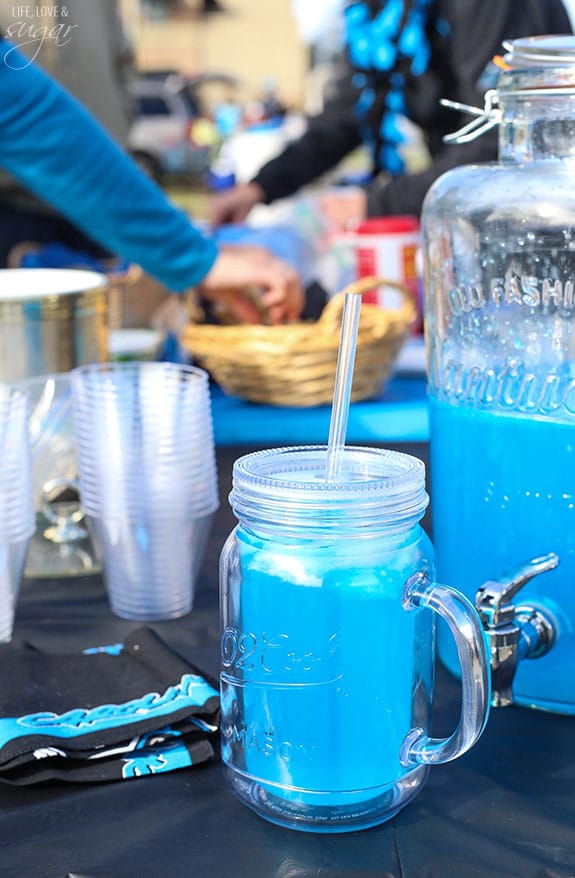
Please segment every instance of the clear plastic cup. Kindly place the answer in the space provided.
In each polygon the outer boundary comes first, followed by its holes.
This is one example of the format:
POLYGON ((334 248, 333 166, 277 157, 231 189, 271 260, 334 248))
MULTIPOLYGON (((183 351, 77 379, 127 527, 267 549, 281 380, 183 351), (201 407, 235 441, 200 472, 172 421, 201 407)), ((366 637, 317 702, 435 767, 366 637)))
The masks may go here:
POLYGON ((174 619, 184 615, 192 610, 197 579, 204 556, 213 516, 209 515, 195 519, 176 519, 160 521, 152 512, 137 520, 88 517, 88 525, 102 564, 110 604, 113 612, 121 618, 146 621, 174 619))
POLYGON ((120 617, 143 620, 175 618, 191 611, 196 578, 203 555, 213 513, 219 504, 214 440, 207 373, 197 368, 169 363, 128 362, 82 366, 71 373, 81 501, 88 518, 88 525, 101 559, 112 610, 120 617))
POLYGON ((6 642, 11 639, 13 630, 15 612, 29 543, 29 536, 14 542, 0 542, 0 642, 6 642))
POLYGON ((29 435, 28 430, 28 395, 21 390, 5 385, 0 385, 0 542, 7 544, 25 539, 33 533, 35 522, 33 498, 32 467, 29 435))
POLYGON ((216 476, 214 444, 207 375, 197 368, 166 363, 121 363, 85 366, 73 371, 72 377, 80 482, 84 507, 93 512, 116 510, 122 514, 131 514, 150 503, 159 504, 171 496, 173 501, 181 494, 195 496, 194 511, 203 512, 213 505, 216 476))
POLYGON ((11 640, 16 605, 26 556, 30 539, 35 529, 32 478, 32 466, 28 426, 28 397, 22 390, 0 384, 0 641, 11 640))
MULTIPOLYGON (((137 447, 131 454, 118 456, 112 451, 97 458, 80 456, 79 475, 83 508, 92 514, 116 514, 133 517, 138 516, 142 509, 154 508, 159 515, 197 517, 214 511, 218 504, 215 452, 212 446, 209 454, 204 453, 196 460, 190 460, 193 451, 183 448, 179 459, 175 458, 169 467, 154 464, 138 453, 137 447)), ((193 444, 192 435, 189 441, 193 444)))
POLYGON ((77 467, 70 381, 68 372, 33 377, 20 381, 17 386, 26 392, 30 399, 29 428, 32 456, 35 509, 37 513, 42 507, 45 485, 52 482, 56 479, 73 483, 77 478, 77 467))

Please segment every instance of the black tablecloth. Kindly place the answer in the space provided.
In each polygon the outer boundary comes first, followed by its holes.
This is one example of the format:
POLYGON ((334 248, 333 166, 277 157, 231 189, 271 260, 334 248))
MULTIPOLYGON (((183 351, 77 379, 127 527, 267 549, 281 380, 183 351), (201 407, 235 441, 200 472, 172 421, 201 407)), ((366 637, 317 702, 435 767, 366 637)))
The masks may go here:
MULTIPOLYGON (((226 788, 219 762, 152 777, 101 785, 48 785, 25 789, 0 786, 0 878, 185 878, 346 878, 573 878, 575 871, 575 719, 512 707, 493 711, 488 728, 474 749, 456 762, 432 768, 429 781, 417 799, 389 823, 375 829, 342 835, 307 834, 283 829, 263 821, 239 803, 226 788)), ((77 652, 80 648, 119 641, 138 625, 115 618, 109 610, 100 576, 23 582, 14 635, 52 652, 77 652)), ((227 503, 232 461, 248 449, 228 448, 218 451, 222 506, 216 517, 194 609, 186 618, 152 626, 170 643, 208 672, 218 673, 217 561, 222 544, 235 522, 227 503)), ((439 667, 434 714, 437 734, 447 734, 459 716, 458 683, 439 667)), ((426 458, 426 446, 396 446, 426 458)), ((366 749, 377 729, 364 729, 366 749)))

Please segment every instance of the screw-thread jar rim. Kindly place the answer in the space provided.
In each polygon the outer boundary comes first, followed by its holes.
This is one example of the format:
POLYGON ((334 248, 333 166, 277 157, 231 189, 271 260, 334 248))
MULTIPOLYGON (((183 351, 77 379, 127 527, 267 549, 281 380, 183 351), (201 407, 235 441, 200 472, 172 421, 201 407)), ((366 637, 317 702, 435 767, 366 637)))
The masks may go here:
POLYGON ((538 97, 546 99, 557 92, 556 96, 565 95, 575 91, 575 34, 527 37, 504 42, 506 53, 503 58, 505 66, 499 74, 496 91, 499 96, 518 94, 532 99, 538 97))
POLYGON ((327 446, 315 445, 285 447, 254 452, 237 459, 233 468, 233 486, 229 498, 233 511, 240 522, 258 523, 266 528, 276 526, 287 531, 323 532, 330 530, 341 532, 396 530, 416 526, 430 501, 425 488, 425 464, 416 457, 397 451, 347 445, 342 451, 341 476, 336 480, 326 481, 327 446))

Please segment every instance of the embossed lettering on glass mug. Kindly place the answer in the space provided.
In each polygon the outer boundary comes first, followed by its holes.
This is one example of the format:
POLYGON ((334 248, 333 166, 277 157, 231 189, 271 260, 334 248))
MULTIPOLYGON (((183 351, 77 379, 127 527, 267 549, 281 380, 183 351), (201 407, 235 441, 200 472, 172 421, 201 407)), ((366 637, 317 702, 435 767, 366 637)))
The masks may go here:
POLYGON ((327 678, 322 682, 327 682, 341 643, 342 632, 338 631, 326 636, 323 643, 312 649, 298 641, 294 636, 284 632, 272 633, 264 631, 258 635, 251 632, 245 632, 234 626, 227 626, 222 633, 221 642, 221 663, 225 673, 231 681, 233 669, 240 670, 251 679, 260 678, 260 682, 270 682, 270 676, 279 674, 288 675, 290 684, 298 681, 303 684, 322 681, 322 676, 327 678))

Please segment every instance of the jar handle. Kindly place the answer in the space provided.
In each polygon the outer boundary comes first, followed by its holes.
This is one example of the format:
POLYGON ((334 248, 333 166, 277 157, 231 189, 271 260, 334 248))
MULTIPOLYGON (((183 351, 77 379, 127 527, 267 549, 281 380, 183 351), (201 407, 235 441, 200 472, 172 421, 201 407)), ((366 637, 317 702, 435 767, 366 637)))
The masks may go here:
POLYGON ((484 634, 479 617, 472 604, 463 594, 448 586, 431 582, 425 574, 418 573, 408 579, 403 590, 403 609, 428 608, 439 614, 447 623, 455 640, 462 672, 462 698, 460 719, 457 727, 451 736, 443 739, 431 738, 420 728, 411 730, 402 744, 400 758, 403 765, 445 763, 463 755, 477 741, 484 729, 489 715, 490 697, 490 673, 484 634))

